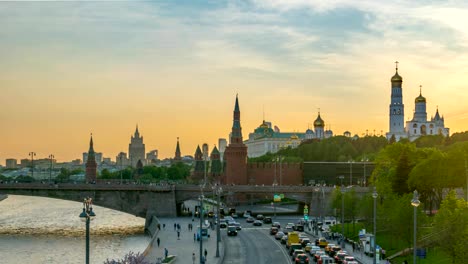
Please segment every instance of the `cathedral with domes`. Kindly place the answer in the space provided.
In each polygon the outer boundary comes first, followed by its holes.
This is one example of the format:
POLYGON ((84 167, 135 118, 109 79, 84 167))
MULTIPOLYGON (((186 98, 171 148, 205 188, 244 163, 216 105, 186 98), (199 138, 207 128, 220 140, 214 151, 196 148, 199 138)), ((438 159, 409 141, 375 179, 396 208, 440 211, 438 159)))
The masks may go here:
POLYGON ((428 121, 426 107, 426 99, 422 94, 422 88, 420 85, 420 92, 419 96, 415 98, 415 108, 412 120, 404 122, 404 110, 402 86, 403 78, 398 73, 398 62, 396 62, 396 73, 391 79, 391 99, 389 117, 389 131, 386 135, 387 139, 389 140, 393 138, 397 141, 403 138, 407 138, 411 141, 425 135, 438 135, 449 136, 449 128, 446 128, 444 122, 444 116, 441 117, 437 107, 435 115, 428 121))

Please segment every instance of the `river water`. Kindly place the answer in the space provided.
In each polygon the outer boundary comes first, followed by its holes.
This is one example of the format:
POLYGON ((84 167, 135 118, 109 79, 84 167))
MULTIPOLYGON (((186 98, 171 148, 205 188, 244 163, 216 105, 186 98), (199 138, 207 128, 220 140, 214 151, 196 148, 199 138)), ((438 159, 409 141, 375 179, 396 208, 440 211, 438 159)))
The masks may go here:
MULTIPOLYGON (((7 199, 0 201, 0 263, 10 264, 23 263, 37 264, 70 263, 85 263, 85 223, 80 220, 78 216, 82 211, 82 203, 49 198, 10 195, 7 199)), ((91 223, 90 250, 90 263, 102 263, 107 259, 121 259, 128 251, 143 252, 149 243, 151 238, 143 234, 145 219, 124 213, 97 206, 92 207, 97 216, 91 223)))

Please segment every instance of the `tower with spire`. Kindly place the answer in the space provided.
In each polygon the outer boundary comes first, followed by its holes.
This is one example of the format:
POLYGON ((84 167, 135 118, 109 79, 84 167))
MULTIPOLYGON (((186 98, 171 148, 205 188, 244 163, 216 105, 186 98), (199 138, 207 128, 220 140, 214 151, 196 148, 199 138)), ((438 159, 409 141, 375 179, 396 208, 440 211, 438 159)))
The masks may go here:
POLYGON ((324 133, 325 123, 321 117, 320 114, 320 110, 318 113, 318 116, 314 122, 315 138, 319 139, 323 139, 324 137, 324 133))
POLYGON ((130 163, 132 167, 135 167, 139 160, 141 161, 144 166, 146 164, 145 155, 145 145, 143 142, 143 136, 140 136, 139 130, 138 129, 138 125, 136 125, 136 129, 134 134, 135 135, 131 136, 131 141, 129 145, 129 155, 130 163))
POLYGON ((95 153, 93 145, 93 141, 92 134, 91 135, 89 146, 88 155, 86 163, 86 182, 89 183, 95 183, 97 178, 97 165, 95 157, 95 153))
POLYGON ((195 183, 201 183, 203 182, 207 165, 204 160, 203 158, 203 154, 199 145, 198 144, 194 157, 194 166, 191 172, 191 180, 195 183))
POLYGON ((225 172, 225 176, 224 183, 227 184, 245 185, 248 184, 247 173, 247 146, 243 143, 242 130, 240 120, 240 110, 238 97, 236 94, 236 99, 233 114, 233 122, 232 129, 230 135, 230 142, 226 149, 224 153, 224 160, 226 161, 225 172))
POLYGON ((396 71, 394 75, 391 79, 391 101, 389 107, 389 131, 387 134, 387 139, 390 140, 393 136, 397 142, 402 138, 406 138, 404 118, 403 90, 402 89, 402 77, 398 73, 398 61, 396 61, 395 64, 396 65, 395 69, 396 71))
POLYGON ((179 142, 179 137, 177 137, 177 141, 175 153, 174 161, 181 161, 181 154, 179 142))
POLYGON ((210 155, 210 178, 216 183, 221 183, 220 180, 220 176, 222 172, 222 164, 219 151, 215 145, 210 155))

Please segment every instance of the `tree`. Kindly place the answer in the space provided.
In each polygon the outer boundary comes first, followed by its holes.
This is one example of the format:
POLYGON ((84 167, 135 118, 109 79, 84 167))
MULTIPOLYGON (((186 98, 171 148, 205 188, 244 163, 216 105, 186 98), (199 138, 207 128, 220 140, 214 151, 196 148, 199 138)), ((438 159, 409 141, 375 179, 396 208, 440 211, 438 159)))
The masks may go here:
POLYGON ((397 194, 401 195, 409 192, 407 181, 412 168, 412 167, 409 160, 408 154, 406 149, 403 149, 403 151, 400 155, 397 165, 394 178, 392 182, 392 190, 397 194))
POLYGON ((437 235, 437 243, 452 259, 452 263, 465 263, 468 256, 466 249, 468 246, 468 203, 462 199, 457 199, 455 191, 450 191, 446 198, 442 201, 440 209, 435 218, 434 225, 437 235))
POLYGON ((144 255, 139 252, 137 254, 131 251, 125 255, 122 259, 118 260, 113 260, 115 259, 109 260, 108 258, 105 262, 104 260, 104 264, 151 264, 151 263, 144 260, 144 255))

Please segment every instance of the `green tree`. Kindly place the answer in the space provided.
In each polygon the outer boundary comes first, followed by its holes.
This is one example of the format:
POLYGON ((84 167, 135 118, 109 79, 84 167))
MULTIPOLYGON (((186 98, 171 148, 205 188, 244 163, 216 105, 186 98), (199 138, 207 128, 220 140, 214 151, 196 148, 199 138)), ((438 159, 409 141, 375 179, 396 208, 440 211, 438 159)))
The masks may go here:
POLYGON ((465 263, 468 257, 468 254, 466 250, 468 247, 468 203, 462 199, 457 199, 455 191, 451 191, 442 202, 441 207, 438 213, 435 217, 434 225, 437 235, 437 243, 446 253, 450 255, 452 259, 452 263, 465 263))

